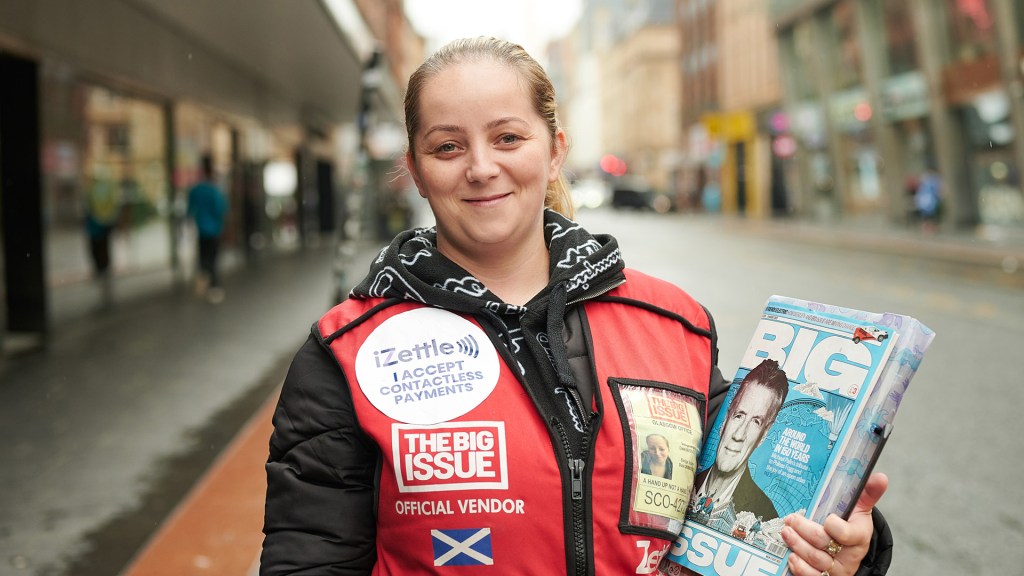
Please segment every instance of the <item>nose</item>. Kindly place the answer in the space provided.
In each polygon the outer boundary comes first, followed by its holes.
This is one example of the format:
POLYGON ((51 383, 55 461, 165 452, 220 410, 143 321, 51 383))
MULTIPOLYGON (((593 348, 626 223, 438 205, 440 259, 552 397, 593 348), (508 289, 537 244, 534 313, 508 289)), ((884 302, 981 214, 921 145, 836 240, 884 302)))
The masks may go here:
POLYGON ((492 157, 493 151, 486 148, 477 147, 470 155, 470 164, 467 169, 466 176, 468 181, 473 182, 484 182, 497 176, 501 170, 492 157))

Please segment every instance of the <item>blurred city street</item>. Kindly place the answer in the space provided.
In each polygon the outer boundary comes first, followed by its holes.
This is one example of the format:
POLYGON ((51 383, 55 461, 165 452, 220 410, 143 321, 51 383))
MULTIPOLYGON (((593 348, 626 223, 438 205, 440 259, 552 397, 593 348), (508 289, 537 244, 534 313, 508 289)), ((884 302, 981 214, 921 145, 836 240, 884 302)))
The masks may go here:
POLYGON ((189 286, 137 295, 108 309, 85 311, 59 319, 58 329, 46 348, 0 359, 0 380, 4 383, 0 414, 4 465, 0 470, 0 574, 116 575, 236 433, 279 385, 291 356, 330 303, 333 246, 268 259, 227 277, 225 302, 216 306, 196 297, 189 286))
MULTIPOLYGON (((160 292, 119 305, 116 310, 67 318, 46 349, 0 360, 0 378, 5 384, 0 411, 0 433, 10 440, 0 445, 0 509, 0 575, 96 576, 117 574, 135 557, 196 486, 210 483, 203 478, 253 415, 272 402, 290 357, 330 300, 332 251, 321 248, 268 260, 228 276, 226 301, 217 306, 198 299, 187 289, 160 292)), ((996 491, 990 485, 1024 472, 1024 464, 1015 455, 1024 426, 1014 413, 1024 398, 1009 366, 1024 338, 1023 274, 976 262, 1024 256, 1024 244, 984 244, 949 237, 945 254, 914 249, 914 238, 878 237, 899 253, 859 249, 855 240, 866 232, 777 225, 771 231, 738 219, 604 209, 581 211, 580 223, 618 236, 628 265, 676 282, 700 299, 714 314, 721 337, 720 367, 729 374, 736 366, 766 298, 774 293, 880 311, 894 311, 919 317, 938 333, 897 419, 897 428, 878 466, 893 482, 882 504, 898 542, 891 574, 1015 574, 1024 559, 1024 533, 1010 503, 1024 500, 1024 489, 1012 484, 996 491)), ((258 554, 259 492, 255 517, 235 532, 220 535, 223 549, 254 563, 258 554)), ((224 574, 220 560, 180 546, 174 553, 198 574, 224 574)), ((259 458, 249 457, 248 470, 259 476, 266 449, 266 424, 262 423, 259 458)), ((357 278, 375 251, 367 244, 353 257, 352 272, 357 278)), ((200 512, 216 524, 218 512, 213 508, 200 512)))
POLYGON ((1004 480, 1024 473, 1024 460, 1018 458, 1024 423, 1017 413, 1024 397, 1013 363, 1024 340, 1024 287, 1021 270, 1008 275, 996 265, 977 267, 983 248, 996 263, 1007 256, 1021 258, 1024 245, 984 248, 971 242, 951 242, 946 253, 924 251, 914 237, 880 234, 870 251, 857 246, 872 231, 778 226, 771 231, 740 221, 725 222, 697 217, 659 218, 644 214, 626 217, 606 212, 584 213, 579 219, 593 229, 613 230, 622 245, 627 264, 673 281, 703 302, 714 315, 720 336, 720 367, 730 376, 746 347, 767 297, 777 294, 879 312, 888 311, 915 316, 938 333, 895 418, 895 429, 876 468, 890 475, 891 486, 879 505, 892 527, 896 543, 890 575, 905 576, 924 574, 1017 574, 1024 563, 1024 530, 1019 517, 1024 487, 1004 480), (978 249, 966 262, 961 251, 978 249), (889 254, 877 251, 887 244, 893 249, 889 254))
POLYGON ((1024 574, 1024 489, 1012 481, 1024 473, 1021 378, 1011 366, 1024 345, 1024 3, 1018 0, 361 0, 89 0, 0 0, 0 436, 0 576, 254 576, 258 570, 270 415, 290 361, 314 322, 360 278, 384 241, 433 218, 407 167, 406 99, 411 73, 450 39, 490 35, 519 44, 543 67, 558 104, 549 131, 570 143, 562 169, 584 227, 618 237, 627 265, 678 284, 707 306, 717 322, 722 373, 732 377, 768 296, 776 294, 864 310, 913 315, 938 333, 907 396, 877 469, 889 474, 891 486, 881 503, 896 540, 890 576, 1024 574), (225 293, 201 267, 223 271, 225 293))

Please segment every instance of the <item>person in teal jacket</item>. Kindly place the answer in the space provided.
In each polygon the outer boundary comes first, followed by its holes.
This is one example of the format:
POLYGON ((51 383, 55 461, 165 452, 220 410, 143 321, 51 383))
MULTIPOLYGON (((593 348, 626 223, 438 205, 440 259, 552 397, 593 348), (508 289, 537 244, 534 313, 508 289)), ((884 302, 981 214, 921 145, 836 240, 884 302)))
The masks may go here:
POLYGON ((213 181, 212 159, 207 155, 201 159, 202 179, 188 191, 188 213, 194 220, 198 235, 199 267, 200 275, 197 281, 197 292, 208 297, 211 302, 218 303, 223 299, 224 295, 217 264, 221 239, 228 207, 226 195, 213 181))

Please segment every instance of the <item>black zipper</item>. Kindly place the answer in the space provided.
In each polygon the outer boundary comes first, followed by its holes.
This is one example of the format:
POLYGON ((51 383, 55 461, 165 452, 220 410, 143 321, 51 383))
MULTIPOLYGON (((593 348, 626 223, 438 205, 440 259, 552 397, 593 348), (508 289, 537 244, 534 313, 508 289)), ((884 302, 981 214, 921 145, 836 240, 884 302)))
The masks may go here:
MULTIPOLYGON (((551 418, 551 424, 556 429, 565 450, 567 467, 569 474, 569 501, 571 524, 572 563, 574 576, 585 576, 587 572, 586 510, 585 485, 586 448, 589 443, 590 419, 586 418, 584 426, 587 431, 584 435, 579 454, 574 454, 566 429, 557 418, 551 418)), ((579 394, 574 394, 577 399, 579 394)))
POLYGON ((617 278, 606 284, 595 291, 588 292, 582 296, 566 303, 566 308, 584 301, 591 300, 607 293, 626 282, 625 278, 617 278))
MULTIPOLYGON (((579 435, 578 450, 574 450, 572 439, 558 417, 552 414, 550 410, 557 410, 548 398, 540 399, 534 389, 525 382, 523 376, 516 370, 511 370, 535 405, 543 413, 547 412, 550 416, 548 420, 553 439, 556 434, 561 443, 568 472, 569 483, 568 490, 570 514, 571 537, 567 539, 567 546, 572 546, 572 575, 577 576, 588 576, 587 568, 588 564, 585 469, 590 447, 594 444, 592 421, 596 415, 586 408, 576 387, 565 387, 572 398, 573 406, 579 414, 585 431, 579 435)), ((504 349, 497 347, 499 353, 511 367, 516 365, 511 343, 503 322, 488 325, 507 345, 504 349)), ((616 279, 602 287, 598 293, 603 294, 624 283, 625 279, 616 279)), ((573 301, 570 305, 589 299, 592 295, 573 301)))
POLYGON ((577 458, 569 458, 568 463, 570 472, 571 484, 571 500, 583 500, 583 471, 585 467, 585 461, 577 458))

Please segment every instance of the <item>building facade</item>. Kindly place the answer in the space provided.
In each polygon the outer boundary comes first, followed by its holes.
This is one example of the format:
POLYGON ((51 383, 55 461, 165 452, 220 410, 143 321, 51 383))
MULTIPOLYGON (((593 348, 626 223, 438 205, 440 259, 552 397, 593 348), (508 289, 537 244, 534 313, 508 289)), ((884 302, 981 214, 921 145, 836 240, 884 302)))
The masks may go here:
POLYGON ((388 56, 412 53, 400 0, 387 3, 382 37, 375 36, 353 0, 329 0, 289 5, 263 0, 236 2, 99 0, 87 3, 64 0, 10 0, 0 5, 0 193, 3 295, 0 334, 45 336, 56 319, 102 306, 147 288, 175 285, 194 276, 195 236, 184 212, 187 189, 198 180, 201 156, 211 156, 217 181, 229 195, 229 217, 224 238, 226 265, 240 266, 268 251, 291 251, 339 232, 349 191, 365 61, 376 50, 382 52, 386 80, 378 84, 373 102, 380 121, 398 120, 401 89, 388 56), (112 286, 97 286, 90 222, 103 222, 108 228, 112 286))
POLYGON ((777 128, 796 142, 787 176, 788 201, 800 212, 820 219, 859 218, 904 223, 915 220, 913 194, 923 174, 937 174, 942 181, 941 222, 947 227, 996 226, 1024 227, 1021 173, 1024 163, 1024 14, 1024 8, 1016 0, 774 0, 770 6, 778 34, 785 114, 777 128))
POLYGON ((714 13, 717 42, 717 112, 703 112, 699 118, 709 137, 720 147, 721 160, 720 177, 723 212, 763 217, 788 212, 782 175, 784 158, 771 150, 783 150, 770 129, 780 112, 781 92, 777 46, 765 2, 758 0, 718 0, 714 13))
POLYGON ((724 150, 718 142, 718 135, 711 135, 705 122, 706 117, 720 112, 718 48, 719 27, 717 23, 718 0, 676 0, 676 19, 681 40, 679 65, 681 76, 681 112, 679 129, 682 133, 684 154, 679 176, 685 207, 696 210, 720 210, 722 203, 721 171, 724 159, 724 150))
POLYGON ((604 71, 601 77, 610 80, 603 85, 603 117, 609 120, 602 142, 603 149, 626 162, 630 174, 640 177, 655 190, 664 193, 674 193, 680 147, 679 116, 680 88, 678 62, 679 37, 673 23, 651 22, 637 28, 623 38, 604 62, 604 71))
POLYGON ((674 3, 670 0, 594 0, 584 4, 579 22, 569 34, 549 47, 547 67, 557 90, 562 122, 569 133, 571 144, 567 165, 569 172, 576 178, 602 178, 611 182, 624 175, 664 195, 672 195, 677 187, 676 175, 681 149, 678 127, 681 97, 678 66, 679 38, 674 22, 674 3), (614 158, 624 169, 609 170, 607 158, 614 158))

